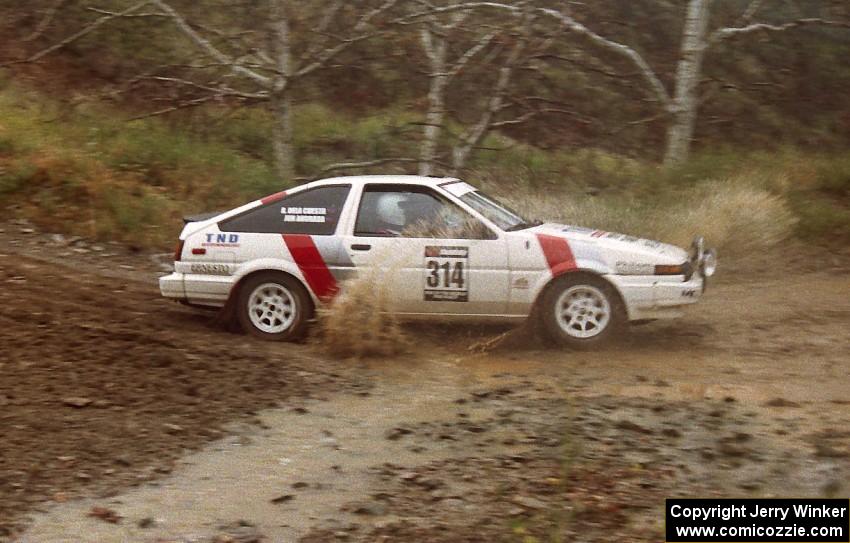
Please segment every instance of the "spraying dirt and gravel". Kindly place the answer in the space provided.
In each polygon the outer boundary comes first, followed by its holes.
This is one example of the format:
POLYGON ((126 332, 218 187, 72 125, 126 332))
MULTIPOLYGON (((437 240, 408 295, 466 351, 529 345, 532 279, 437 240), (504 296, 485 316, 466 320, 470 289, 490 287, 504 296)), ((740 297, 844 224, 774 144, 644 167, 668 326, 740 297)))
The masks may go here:
POLYGON ((378 360, 356 361, 329 355, 316 340, 304 345, 260 343, 227 331, 210 315, 161 300, 154 281, 162 260, 114 246, 39 234, 26 224, 6 224, 0 246, 0 540, 37 542, 270 541, 522 541, 527 540, 656 541, 661 539, 664 496, 846 496, 850 470, 850 374, 847 370, 850 340, 850 278, 847 255, 772 259, 753 273, 721 276, 698 307, 682 320, 637 327, 618 344, 598 352, 581 353, 545 347, 531 332, 515 332, 493 342, 503 329, 407 325, 407 353, 378 360))

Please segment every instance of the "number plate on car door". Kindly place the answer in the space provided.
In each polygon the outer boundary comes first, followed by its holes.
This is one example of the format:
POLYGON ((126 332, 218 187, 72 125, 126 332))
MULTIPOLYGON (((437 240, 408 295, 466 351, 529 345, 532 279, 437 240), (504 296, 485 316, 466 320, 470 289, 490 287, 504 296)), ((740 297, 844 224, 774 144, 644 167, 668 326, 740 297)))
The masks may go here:
POLYGON ((460 246, 425 246, 424 301, 445 301, 468 302, 468 280, 469 248, 460 246))

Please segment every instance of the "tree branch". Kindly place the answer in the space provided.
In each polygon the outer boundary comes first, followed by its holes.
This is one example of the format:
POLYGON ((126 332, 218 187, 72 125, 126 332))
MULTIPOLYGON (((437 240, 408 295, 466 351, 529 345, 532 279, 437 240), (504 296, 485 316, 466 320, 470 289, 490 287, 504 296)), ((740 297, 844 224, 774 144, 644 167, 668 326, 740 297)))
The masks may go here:
POLYGON ((634 49, 628 46, 601 36, 567 15, 548 8, 537 8, 540 12, 559 20, 566 29, 585 36, 595 43, 627 58, 636 66, 657 98, 664 106, 668 106, 671 101, 670 96, 663 84, 645 59, 634 49))
MULTIPOLYGON (((179 13, 163 0, 149 0, 171 17, 180 30, 200 48, 217 61, 223 64, 227 64, 234 72, 247 77, 265 86, 271 85, 271 79, 238 63, 232 58, 218 49, 210 42, 195 31, 179 13)), ((147 0, 144 4, 148 4, 147 0)))
POLYGON ((206 96, 187 101, 173 106, 127 119, 126 122, 130 122, 163 115, 187 108, 199 106, 214 99, 220 98, 219 94, 206 96))
MULTIPOLYGON (((530 111, 523 114, 515 118, 511 119, 502 120, 497 122, 493 122, 490 126, 490 129, 493 130, 507 126, 511 126, 521 124, 529 120, 535 116, 545 111, 530 111)), ((556 110, 546 110, 553 112, 556 110)))
POLYGON ((53 4, 47 9, 44 16, 37 26, 33 33, 23 39, 22 42, 28 42, 33 41, 42 35, 48 28, 59 11, 68 0, 55 0, 53 4))
POLYGON ((714 44, 734 36, 759 31, 766 31, 779 32, 806 25, 820 25, 837 27, 850 28, 850 22, 828 20, 820 18, 804 18, 779 24, 763 23, 754 23, 738 27, 728 27, 715 30, 711 35, 708 41, 709 44, 714 44))
POLYGON ((247 99, 260 100, 264 100, 269 98, 269 92, 263 91, 252 93, 241 91, 225 86, 211 86, 176 77, 156 76, 143 76, 135 79, 136 81, 151 80, 169 83, 176 83, 185 86, 213 93, 220 96, 233 96, 247 99))
POLYGON ((170 16, 165 13, 157 12, 131 13, 122 15, 121 13, 100 8, 94 7, 87 7, 86 10, 95 13, 103 15, 127 18, 153 18, 155 17, 166 18, 170 16))
MULTIPOLYGON (((666 107, 671 103, 671 98, 663 84, 645 59, 634 49, 624 44, 606 38, 596 33, 566 14, 550 8, 536 7, 531 10, 557 20, 564 29, 586 37, 596 44, 626 58, 635 65, 657 99, 666 107)), ((412 20, 433 14, 446 13, 461 10, 487 8, 504 10, 516 13, 523 11, 521 7, 497 2, 477 1, 471 1, 443 7, 432 7, 425 11, 421 11, 401 18, 401 21, 412 20)))
POLYGON ((361 16, 354 25, 352 31, 353 36, 343 40, 335 46, 324 50, 322 53, 316 55, 313 61, 296 71, 293 75, 295 77, 303 77, 322 67, 352 44, 368 39, 378 32, 362 33, 374 18, 394 6, 399 0, 386 0, 383 4, 361 16))
POLYGON ((321 20, 316 28, 311 31, 315 34, 325 39, 320 40, 307 50, 309 51, 303 56, 302 60, 306 60, 315 57, 324 45, 326 41, 328 29, 339 11, 340 11, 345 3, 341 0, 336 0, 330 8, 326 9, 321 20))
POLYGON ((51 46, 39 52, 20 62, 35 62, 49 54, 67 46, 91 33, 104 24, 116 18, 127 15, 147 5, 150 0, 144 0, 118 13, 103 16, 74 34, 51 46))
POLYGON ((321 178, 326 174, 335 171, 349 169, 360 169, 394 163, 418 163, 421 159, 409 157, 400 157, 396 158, 385 158, 359 162, 342 162, 329 165, 323 168, 311 177, 303 177, 295 179, 298 181, 313 181, 321 178))
POLYGON ((473 58, 482 50, 487 47, 497 34, 496 32, 490 32, 481 38, 478 42, 459 57, 448 71, 447 75, 450 80, 459 74, 469 62, 473 58))

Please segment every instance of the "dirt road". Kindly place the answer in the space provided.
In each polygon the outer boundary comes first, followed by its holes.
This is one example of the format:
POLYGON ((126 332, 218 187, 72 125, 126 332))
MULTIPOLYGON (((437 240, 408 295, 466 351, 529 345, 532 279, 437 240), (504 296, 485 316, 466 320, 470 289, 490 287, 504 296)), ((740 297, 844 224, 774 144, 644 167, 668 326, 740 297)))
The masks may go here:
POLYGON ((672 495, 846 495, 850 463, 850 378, 846 369, 850 359, 850 274, 841 262, 819 271, 720 279, 697 309, 683 320, 638 327, 618 345, 592 354, 546 348, 520 334, 484 354, 465 348, 498 331, 433 327, 415 330, 417 349, 401 359, 361 362, 328 359, 317 346, 263 344, 225 331, 210 317, 161 300, 152 281, 157 268, 147 257, 68 252, 64 241, 45 238, 0 244, 0 426, 0 538, 28 541, 377 541, 521 541, 525 538, 641 541, 660 540, 663 498, 672 495))

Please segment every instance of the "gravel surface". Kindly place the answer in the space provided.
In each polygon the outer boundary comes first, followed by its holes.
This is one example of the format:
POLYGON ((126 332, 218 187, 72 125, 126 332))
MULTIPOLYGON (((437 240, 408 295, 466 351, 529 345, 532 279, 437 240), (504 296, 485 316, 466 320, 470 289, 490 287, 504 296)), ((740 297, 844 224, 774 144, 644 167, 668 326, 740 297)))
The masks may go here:
POLYGON ((665 496, 847 496, 850 471, 850 380, 846 347, 850 342, 850 270, 844 257, 825 256, 828 267, 814 271, 771 266, 767 274, 719 277, 698 307, 684 319, 638 327, 616 345, 590 354, 543 347, 532 333, 517 332, 498 337, 503 329, 411 325, 406 330, 417 339, 411 352, 394 359, 355 361, 327 357, 316 338, 306 345, 261 343, 227 331, 210 313, 191 310, 161 299, 154 282, 169 257, 37 232, 25 223, 0 224, 0 473, 0 541, 65 541, 60 534, 73 526, 96 542, 359 541, 660 541, 665 496), (258 479, 254 491, 233 483, 241 471, 258 479), (195 515, 176 522, 181 506, 195 515))

